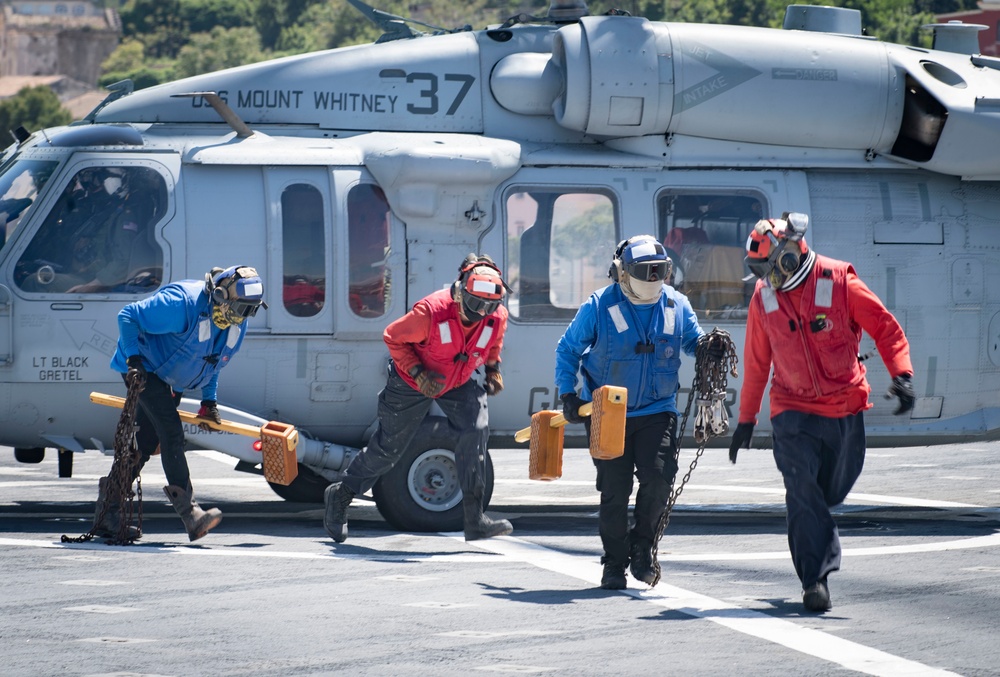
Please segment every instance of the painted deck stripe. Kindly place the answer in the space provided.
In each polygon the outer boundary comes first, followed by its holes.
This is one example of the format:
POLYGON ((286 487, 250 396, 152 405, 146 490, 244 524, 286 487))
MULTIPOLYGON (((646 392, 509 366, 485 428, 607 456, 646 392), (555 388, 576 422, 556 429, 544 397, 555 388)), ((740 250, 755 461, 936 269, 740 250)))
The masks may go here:
MULTIPOLYGON (((743 608, 671 585, 662 583, 656 588, 627 589, 620 592, 641 600, 711 622, 862 673, 888 677, 908 676, 919 677, 933 677, 958 674, 906 659, 816 630, 802 627, 795 623, 743 608)), ((568 575, 599 586, 602 566, 592 561, 582 561, 582 557, 566 555, 510 536, 473 542, 476 547, 560 574, 568 575)))

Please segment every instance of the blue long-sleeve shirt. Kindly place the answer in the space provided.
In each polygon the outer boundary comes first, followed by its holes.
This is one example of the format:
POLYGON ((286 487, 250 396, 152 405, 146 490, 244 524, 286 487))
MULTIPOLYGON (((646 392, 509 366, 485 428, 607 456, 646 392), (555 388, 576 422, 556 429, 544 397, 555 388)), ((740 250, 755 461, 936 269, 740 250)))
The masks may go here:
POLYGON ((139 354, 147 368, 179 392, 201 388, 202 400, 216 400, 219 372, 239 349, 247 328, 247 321, 223 330, 218 328, 211 320, 212 304, 204 289, 204 282, 191 280, 169 284, 148 298, 127 305, 119 312, 118 319, 120 338, 110 366, 123 374, 128 371, 127 358, 139 354))

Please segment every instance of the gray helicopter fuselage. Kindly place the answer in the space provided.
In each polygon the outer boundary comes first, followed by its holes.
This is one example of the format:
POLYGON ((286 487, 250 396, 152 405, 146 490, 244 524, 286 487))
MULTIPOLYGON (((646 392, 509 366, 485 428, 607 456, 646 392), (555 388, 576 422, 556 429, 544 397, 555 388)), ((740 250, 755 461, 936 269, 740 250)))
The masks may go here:
MULTIPOLYGON (((689 296, 706 331, 717 325, 731 334, 741 355, 751 283, 744 281, 743 244, 755 220, 793 210, 810 214, 809 245, 820 253, 849 261, 898 318, 910 338, 918 399, 911 417, 898 418, 881 396, 891 382, 877 355, 866 362, 874 407, 866 416, 872 444, 995 437, 1000 427, 1000 227, 1000 59, 895 45, 859 36, 812 31, 653 22, 609 15, 556 26, 530 25, 388 42, 297 56, 204 75, 131 93, 105 105, 80 124, 39 133, 6 152, 2 177, 43 166, 44 182, 35 195, 13 183, 3 200, 30 196, 30 207, 11 218, 0 258, 0 444, 18 447, 110 448, 117 413, 88 403, 91 390, 123 394, 122 378, 107 366, 117 344, 116 312, 167 281, 202 277, 212 266, 253 265, 262 275, 270 308, 252 319, 244 348, 220 376, 219 403, 261 418, 289 421, 316 440, 358 448, 371 433, 388 357, 381 331, 421 297, 452 282, 463 257, 472 250, 494 256, 515 290, 507 302, 511 317, 503 353, 504 392, 489 403, 493 440, 508 440, 538 410, 557 407, 553 348, 581 302, 604 283, 614 245, 623 237, 648 232, 667 242, 680 276, 675 285, 689 296), (147 210, 146 259, 115 284, 98 290, 52 286, 73 263, 50 257, 69 190, 89 169, 108 169, 158 198, 147 210), (244 136, 220 120, 207 93, 215 93, 253 132, 244 136)), ((684 359, 678 403, 684 409, 694 360, 684 359)), ((728 412, 736 418, 740 379, 729 379, 728 412)), ((769 431, 766 396, 758 430, 769 431)), ((255 451, 241 448, 232 455, 253 462, 255 451)), ((64 240, 81 237, 66 226, 64 240)))

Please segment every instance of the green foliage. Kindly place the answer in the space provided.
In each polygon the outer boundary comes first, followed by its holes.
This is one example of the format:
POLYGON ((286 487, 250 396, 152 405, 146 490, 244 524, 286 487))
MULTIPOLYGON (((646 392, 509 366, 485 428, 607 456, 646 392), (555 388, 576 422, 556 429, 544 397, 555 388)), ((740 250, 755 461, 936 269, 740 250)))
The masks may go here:
POLYGON ((206 33, 217 27, 230 28, 253 26, 253 14, 256 4, 253 0, 181 0, 181 17, 191 33, 206 33))
POLYGON ((260 48, 260 37, 252 27, 244 27, 227 29, 218 27, 209 32, 191 36, 191 41, 180 50, 174 68, 175 76, 181 78, 264 60, 266 56, 260 48))
POLYGON ((11 130, 22 125, 30 131, 67 124, 72 121, 72 116, 60 103, 57 97, 48 86, 41 85, 36 87, 27 87, 21 90, 14 96, 0 102, 0 130, 11 130))

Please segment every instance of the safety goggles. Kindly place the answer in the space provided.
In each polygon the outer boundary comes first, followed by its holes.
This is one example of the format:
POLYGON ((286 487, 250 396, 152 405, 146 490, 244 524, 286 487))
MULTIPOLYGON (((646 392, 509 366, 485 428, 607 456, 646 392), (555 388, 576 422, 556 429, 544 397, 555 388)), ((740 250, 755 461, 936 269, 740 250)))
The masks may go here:
POLYGON ((669 274, 670 266, 669 260, 654 260, 652 261, 630 263, 625 266, 626 273, 633 279, 641 281, 658 281, 665 282, 669 274))
POLYGON ((233 301, 227 302, 228 308, 228 312, 233 316, 243 318, 254 317, 261 306, 267 307, 262 301, 246 301, 237 299, 233 301))
POLYGON ((500 300, 490 300, 477 297, 470 294, 463 295, 463 302, 467 310, 475 313, 484 317, 493 313, 500 305, 500 300))
POLYGON ((774 268, 774 262, 767 258, 757 258, 746 256, 745 261, 749 269, 753 274, 755 276, 762 279, 767 277, 774 268))

